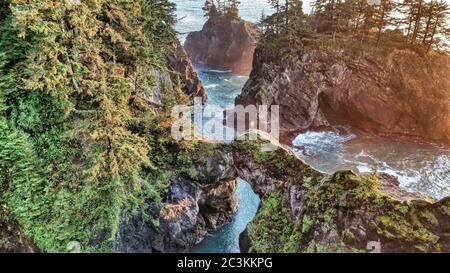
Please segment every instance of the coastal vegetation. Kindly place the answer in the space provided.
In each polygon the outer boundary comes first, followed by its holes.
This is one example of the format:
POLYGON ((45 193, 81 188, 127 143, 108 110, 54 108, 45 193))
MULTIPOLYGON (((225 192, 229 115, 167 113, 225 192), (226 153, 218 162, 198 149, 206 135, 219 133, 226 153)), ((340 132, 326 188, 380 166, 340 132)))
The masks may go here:
MULTIPOLYGON (((427 252, 450 251, 447 233, 450 216, 449 198, 438 201, 401 190, 393 177, 377 173, 362 176, 348 170, 326 175, 308 165, 290 150, 280 145, 275 150, 265 151, 262 145, 275 144, 264 138, 237 140, 231 143, 214 143, 206 140, 176 141, 170 136, 172 107, 177 104, 190 104, 192 95, 205 92, 192 65, 177 40, 175 6, 170 0, 39 0, 0 0, 0 251, 85 252, 138 251, 151 252, 185 251, 230 220, 237 210, 236 179, 243 178, 262 199, 261 207, 247 230, 253 252, 365 252, 369 240, 381 240, 385 251, 416 251, 427 252)), ((256 39, 260 37, 255 67, 289 50, 305 50, 312 45, 321 45, 308 58, 314 62, 302 62, 288 54, 279 59, 275 70, 268 61, 262 74, 257 70, 251 75, 273 84, 280 71, 291 73, 279 64, 287 59, 301 66, 305 75, 312 71, 319 76, 326 61, 341 64, 355 55, 324 54, 323 48, 345 49, 352 52, 393 46, 413 49, 428 57, 443 50, 449 6, 441 1, 410 0, 402 2, 383 1, 373 4, 360 0, 349 1, 317 0, 312 14, 304 14, 301 1, 270 1, 276 13, 261 19, 261 37, 252 24, 239 20, 239 1, 217 1, 207 0, 203 11, 210 21, 203 33, 191 33, 187 43, 197 37, 218 41, 216 33, 226 34, 223 25, 233 30, 223 37, 239 53, 244 52, 246 64, 252 64, 256 39), (229 37, 242 37, 242 45, 229 37)), ((251 68, 240 64, 228 67, 249 74, 251 68)), ((256 88, 259 97, 268 97, 268 89, 256 88)), ((312 87, 316 79, 305 77, 312 87)), ((231 58, 222 56, 217 65, 231 58)), ((257 80, 250 78, 247 89, 257 80)), ((220 49, 230 52, 223 42, 220 49)))
POLYGON ((231 19, 239 19, 239 7, 240 1, 236 0, 206 0, 205 4, 204 5, 203 10, 205 13, 205 17, 207 17, 211 19, 215 19, 221 17, 227 17, 231 19))
POLYGON ((163 103, 157 110, 147 99, 147 91, 160 80, 148 71, 168 71, 166 59, 176 38, 173 28, 175 5, 166 0, 112 1, 95 0, 81 1, 1 1, 0 23, 0 223, 15 223, 43 251, 67 251, 67 244, 75 240, 83 246, 83 251, 109 251, 118 227, 120 215, 143 205, 144 197, 160 201, 175 167, 188 159, 182 152, 189 149, 189 144, 175 142, 170 137, 170 106, 186 97, 176 84, 173 90, 163 86, 163 103))
POLYGON ((305 45, 317 39, 325 37, 334 41, 343 37, 357 41, 363 45, 372 45, 376 47, 391 46, 393 38, 397 46, 414 48, 428 53, 431 49, 443 51, 448 49, 448 41, 450 30, 448 23, 450 19, 450 7, 447 2, 440 0, 427 1, 421 0, 410 0, 406 1, 384 0, 377 1, 355 0, 340 1, 330 0, 319 0, 313 1, 311 14, 304 14, 302 8, 302 1, 294 0, 283 1, 276 0, 270 1, 275 11, 271 16, 262 16, 260 23, 263 34, 262 43, 279 43, 286 46, 299 45, 305 45))

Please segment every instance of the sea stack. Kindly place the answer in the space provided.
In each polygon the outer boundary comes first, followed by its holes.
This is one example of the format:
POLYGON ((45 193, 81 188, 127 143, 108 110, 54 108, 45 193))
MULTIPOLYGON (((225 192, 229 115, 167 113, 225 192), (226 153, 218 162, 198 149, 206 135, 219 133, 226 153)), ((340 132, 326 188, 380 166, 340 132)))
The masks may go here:
POLYGON ((213 69, 228 70, 236 74, 245 75, 249 75, 252 69, 253 56, 259 34, 258 28, 253 24, 242 19, 224 16, 212 17, 206 22, 201 31, 192 32, 188 35, 184 46, 187 53, 193 62, 197 64, 206 66, 213 69))

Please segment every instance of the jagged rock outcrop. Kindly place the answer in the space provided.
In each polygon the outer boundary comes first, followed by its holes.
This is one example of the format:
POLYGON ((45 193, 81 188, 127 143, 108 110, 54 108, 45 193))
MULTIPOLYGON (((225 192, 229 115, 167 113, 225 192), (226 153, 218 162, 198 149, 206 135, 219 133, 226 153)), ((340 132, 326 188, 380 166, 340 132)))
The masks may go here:
POLYGON ((177 38, 173 43, 173 51, 170 52, 167 57, 168 67, 171 72, 171 78, 172 82, 176 83, 179 81, 181 81, 184 93, 190 96, 195 97, 202 97, 204 102, 208 98, 202 82, 199 77, 191 60, 188 56, 178 40, 177 38))
POLYGON ((368 52, 357 55, 336 48, 292 50, 278 56, 271 56, 261 48, 256 49, 253 71, 240 96, 236 99, 236 103, 245 105, 254 104, 280 105, 281 118, 280 122, 282 141, 288 143, 301 131, 326 128, 336 124, 348 124, 370 133, 410 137, 433 142, 450 143, 450 77, 450 57, 443 55, 429 56, 425 57, 411 50, 405 49, 394 49, 386 56, 368 52))
MULTIPOLYGON (((7 222, 0 220, 0 253, 35 253, 40 251, 35 245, 31 239, 25 235, 23 233, 19 224, 14 221, 10 222, 7 222)), ((0 208, 0 213, 2 212, 0 208)))
POLYGON ((121 221, 120 227, 114 243, 113 251, 118 252, 184 252, 201 242, 209 232, 212 232, 222 227, 231 220, 238 208, 238 201, 235 194, 236 190, 236 173, 233 167, 233 153, 222 151, 218 152, 214 149, 215 145, 201 142, 197 148, 198 154, 193 154, 194 163, 191 172, 179 176, 172 182, 163 204, 158 204, 154 202, 148 202, 148 207, 143 211, 137 213, 129 219, 124 217, 121 221), (148 215, 152 221, 142 215, 148 215))
POLYGON ((210 19, 206 22, 201 31, 189 33, 186 40, 184 47, 187 53, 194 63, 206 66, 214 69, 229 70, 236 74, 249 75, 252 68, 253 54, 256 46, 259 29, 251 23, 240 19, 233 19, 225 17, 218 18, 210 19))
POLYGON ((146 73, 148 77, 138 78, 134 79, 132 88, 135 94, 146 101, 153 106, 160 107, 162 106, 167 96, 172 96, 176 93, 175 89, 181 87, 181 91, 192 100, 195 97, 200 97, 204 103, 207 99, 207 95, 202 82, 197 73, 194 66, 177 39, 172 43, 172 51, 169 52, 167 56, 167 69, 165 70, 153 67, 149 67, 146 73))
POLYGON ((140 216, 122 224, 115 244, 117 251, 183 251, 199 242, 209 228, 213 230, 229 219, 235 210, 236 203, 233 199, 236 177, 242 178, 248 182, 263 201, 256 217, 241 238, 241 249, 253 252, 332 252, 365 251, 374 244, 380 252, 441 251, 450 251, 450 198, 436 201, 419 194, 404 191, 392 176, 383 174, 360 176, 350 171, 342 171, 332 175, 327 175, 313 169, 284 147, 271 151, 263 151, 262 145, 269 142, 261 139, 257 141, 242 140, 229 144, 199 143, 194 154, 193 172, 187 173, 175 180, 162 210, 152 202, 149 206, 147 214, 155 216, 156 221, 144 221, 140 216), (223 219, 218 226, 216 219, 223 219), (139 243, 146 237, 145 243, 139 243))
POLYGON ((282 148, 271 152, 262 152, 262 142, 239 141, 233 144, 235 151, 234 163, 239 177, 249 182, 262 199, 261 209, 247 230, 248 236, 242 235, 243 245, 256 252, 336 252, 365 251, 373 245, 381 252, 450 251, 450 197, 439 201, 434 201, 419 194, 407 192, 400 187, 393 177, 384 174, 360 176, 350 171, 343 171, 330 175, 318 172, 299 159, 293 152, 282 148))

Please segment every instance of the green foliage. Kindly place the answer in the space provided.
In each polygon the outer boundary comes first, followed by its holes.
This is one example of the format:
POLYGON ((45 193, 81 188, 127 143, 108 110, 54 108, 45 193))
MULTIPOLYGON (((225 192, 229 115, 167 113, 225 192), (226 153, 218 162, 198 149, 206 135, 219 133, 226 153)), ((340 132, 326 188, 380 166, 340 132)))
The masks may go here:
POLYGON ((262 205, 256 217, 248 227, 248 231, 252 244, 252 249, 259 253, 294 253, 299 251, 299 242, 301 238, 301 232, 295 227, 291 226, 288 216, 288 212, 285 206, 283 206, 282 196, 277 193, 273 193, 262 201, 262 205))
POLYGON ((215 19, 221 17, 225 17, 235 19, 239 19, 239 9, 240 1, 236 0, 206 0, 203 8, 202 8, 205 14, 205 17, 207 17, 211 19, 215 19))
MULTIPOLYGON (((370 3, 365 0, 336 1, 332 0, 316 0, 312 3, 313 13, 309 15, 304 14, 302 8, 302 1, 292 0, 287 1, 269 0, 275 11, 271 16, 262 16, 260 24, 263 33, 259 45, 272 54, 279 52, 288 51, 294 48, 300 49, 318 39, 327 40, 334 47, 343 38, 352 41, 351 47, 369 47, 373 50, 392 52, 392 39, 395 39, 396 48, 412 48, 426 54, 433 50, 444 52, 449 50, 448 38, 450 34, 447 23, 450 15, 450 5, 441 0, 431 1, 416 0, 404 1, 381 0, 377 3, 370 3)), ((313 47, 319 43, 313 43, 313 47)))
POLYGON ((164 109, 157 112, 139 95, 140 89, 151 89, 154 83, 145 80, 150 69, 164 70, 167 53, 171 50, 175 35, 172 29, 174 5, 166 0, 115 0, 111 1, 95 0, 82 1, 78 4, 67 1, 12 1, 2 1, 0 18, 0 199, 8 214, 1 216, 16 221, 43 251, 67 251, 68 242, 80 242, 83 251, 108 251, 117 231, 120 213, 137 209, 143 205, 144 196, 158 202, 175 172, 176 164, 185 164, 183 155, 190 145, 169 140, 168 133, 170 105, 185 99, 180 93, 181 87, 164 91, 164 109))

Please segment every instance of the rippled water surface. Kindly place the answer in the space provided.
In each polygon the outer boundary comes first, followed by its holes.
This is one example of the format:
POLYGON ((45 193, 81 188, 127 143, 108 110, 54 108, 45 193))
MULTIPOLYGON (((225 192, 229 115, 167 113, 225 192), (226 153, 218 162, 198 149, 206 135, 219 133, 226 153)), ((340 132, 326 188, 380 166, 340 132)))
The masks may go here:
POLYGON ((350 169, 360 173, 364 173, 376 171, 383 172, 396 176, 404 188, 410 191, 420 192, 432 197, 439 199, 450 195, 450 147, 418 143, 401 139, 388 139, 367 134, 345 127, 340 127, 337 133, 333 132, 308 132, 300 135, 293 141, 294 145, 299 146, 298 152, 303 159, 320 170, 330 173, 345 169, 350 169))

